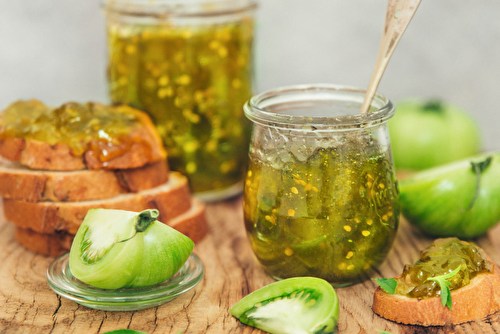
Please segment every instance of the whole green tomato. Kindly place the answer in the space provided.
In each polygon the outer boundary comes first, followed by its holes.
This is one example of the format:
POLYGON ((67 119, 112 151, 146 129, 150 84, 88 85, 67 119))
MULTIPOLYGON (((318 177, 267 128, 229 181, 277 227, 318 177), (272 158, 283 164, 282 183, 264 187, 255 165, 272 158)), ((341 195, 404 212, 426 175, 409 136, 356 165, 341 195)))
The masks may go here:
POLYGON ((69 258, 69 266, 73 276, 85 283, 101 289, 136 288, 155 285, 164 281, 171 277, 179 270, 189 257, 194 247, 193 241, 181 233, 157 220, 159 214, 158 210, 146 210, 139 213, 121 210, 99 209, 92 209, 88 212, 73 241, 69 258))
POLYGON ((480 130, 474 119, 465 111, 451 104, 436 100, 424 101, 414 99, 397 102, 395 115, 388 123, 393 155, 396 168, 403 169, 420 170, 436 166, 478 154, 481 148, 481 135, 480 130))

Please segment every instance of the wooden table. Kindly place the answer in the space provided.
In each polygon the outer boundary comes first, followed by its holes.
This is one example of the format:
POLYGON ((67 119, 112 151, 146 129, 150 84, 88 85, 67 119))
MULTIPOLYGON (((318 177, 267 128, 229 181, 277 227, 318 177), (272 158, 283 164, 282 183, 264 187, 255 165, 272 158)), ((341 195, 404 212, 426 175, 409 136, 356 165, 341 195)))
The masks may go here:
MULTIPOLYGON (((46 269, 53 259, 35 254, 25 250, 14 241, 12 225, 0 219, 0 333, 102 333, 113 330, 127 328, 153 333, 262 333, 258 330, 244 325, 230 315, 229 308, 250 292, 274 281, 264 272, 255 259, 246 238, 243 223, 241 198, 210 205, 206 208, 211 233, 195 247, 195 252, 202 260, 205 266, 205 276, 197 287, 160 307, 134 312, 107 312, 90 309, 56 295, 46 284, 46 269)), ((369 281, 350 287, 336 289, 340 302, 339 333, 376 333, 381 330, 397 333, 500 333, 500 312, 482 321, 476 321, 459 326, 427 328, 399 325, 379 317, 372 312, 371 306, 375 283, 369 281)), ((396 241, 387 261, 380 267, 380 276, 391 277, 401 272, 404 264, 414 262, 420 250, 432 242, 403 220, 396 241)), ((476 242, 499 264, 500 228, 496 228, 476 242)))

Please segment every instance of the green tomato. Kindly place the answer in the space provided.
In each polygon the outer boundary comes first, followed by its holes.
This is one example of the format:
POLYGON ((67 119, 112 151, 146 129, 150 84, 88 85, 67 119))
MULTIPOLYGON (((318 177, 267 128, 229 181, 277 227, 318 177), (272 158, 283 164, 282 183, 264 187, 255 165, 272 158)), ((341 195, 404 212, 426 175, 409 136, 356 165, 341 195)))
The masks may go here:
POLYGON ((495 152, 451 163, 416 173, 399 183, 401 209, 402 213, 408 221, 430 236, 443 237, 473 238, 483 234, 500 221, 500 152, 495 152))
POLYGON ((326 280, 310 277, 298 277, 287 279, 270 284, 246 296, 230 309, 231 314, 243 323, 274 334, 299 333, 335 333, 339 315, 339 305, 337 296, 332 286, 326 280))
POLYGON ((405 169, 419 170, 433 167, 479 154, 481 147, 481 135, 480 130, 474 119, 465 111, 451 104, 433 101, 406 100, 397 104, 395 116, 388 123, 392 150, 396 168, 405 169))
POLYGON ((73 276, 85 283, 101 289, 136 288, 155 285, 164 281, 171 277, 179 270, 189 257, 194 247, 193 241, 186 236, 172 228, 156 220, 159 214, 158 210, 146 210, 139 213, 120 210, 98 209, 92 209, 88 212, 73 241, 69 258, 69 266, 73 276))

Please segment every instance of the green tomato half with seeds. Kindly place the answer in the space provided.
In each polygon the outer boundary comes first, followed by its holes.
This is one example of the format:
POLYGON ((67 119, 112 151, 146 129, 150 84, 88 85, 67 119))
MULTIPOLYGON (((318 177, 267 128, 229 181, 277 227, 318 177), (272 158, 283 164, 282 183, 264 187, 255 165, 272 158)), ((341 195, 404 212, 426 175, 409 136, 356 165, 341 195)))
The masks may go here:
POLYGON ((85 283, 102 289, 139 288, 158 284, 173 276, 187 260, 195 247, 193 241, 181 233, 157 220, 159 214, 158 210, 146 210, 139 213, 121 210, 99 209, 92 209, 88 212, 73 241, 69 257, 69 267, 74 277, 85 283))
POLYGON ((391 141, 391 146, 396 169, 422 170, 473 156, 480 153, 481 145, 481 132, 475 120, 470 114, 454 105, 436 100, 427 101, 415 99, 401 101, 396 104, 396 112, 393 118, 389 120, 388 125, 391 141))
POLYGON ((339 304, 335 290, 328 282, 322 279, 310 277, 295 277, 272 283, 246 296, 230 309, 231 314, 245 324, 255 327, 273 334, 302 333, 335 333, 339 315, 339 304))
POLYGON ((481 235, 500 221, 500 152, 489 153, 426 170, 414 174, 407 179, 401 180, 399 184, 401 209, 403 215, 409 222, 422 230, 425 234, 435 237, 457 237, 463 239, 470 239, 481 235))

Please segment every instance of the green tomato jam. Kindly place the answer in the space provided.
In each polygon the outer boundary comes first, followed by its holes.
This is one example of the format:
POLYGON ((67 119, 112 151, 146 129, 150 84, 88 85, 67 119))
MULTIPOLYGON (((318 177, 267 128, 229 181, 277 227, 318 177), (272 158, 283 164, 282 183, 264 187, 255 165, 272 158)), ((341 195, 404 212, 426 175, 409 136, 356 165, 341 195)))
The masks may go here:
POLYGON ((427 278, 439 276, 450 273, 460 267, 459 273, 446 280, 451 283, 449 290, 456 290, 470 283, 471 280, 479 274, 493 271, 493 267, 492 263, 488 261, 485 252, 473 243, 468 243, 455 238, 447 238, 445 239, 438 239, 430 246, 421 252, 419 260, 413 265, 406 265, 403 272, 402 276, 397 279, 398 284, 396 289, 396 293, 407 297, 418 298, 434 297, 440 294, 440 288, 438 283, 434 281, 427 281, 427 278))
POLYGON ((151 115, 164 142, 171 168, 186 174, 195 193, 227 188, 242 181, 246 165, 249 136, 249 123, 244 116, 242 106, 251 95, 253 21, 247 17, 241 20, 207 25, 177 26, 167 23, 154 25, 134 24, 108 20, 109 62, 108 70, 110 95, 113 103, 125 103, 145 111, 151 115))
POLYGON ((292 154, 285 164, 275 167, 272 162, 260 160, 255 157, 251 159, 245 182, 244 216, 247 233, 257 258, 269 273, 276 278, 285 278, 297 276, 313 276, 323 278, 337 286, 352 284, 366 279, 371 271, 384 260, 395 238, 399 220, 399 209, 398 194, 393 165, 387 154, 374 149, 372 153, 347 143, 337 148, 318 148, 306 160, 300 161, 292 154))
POLYGON ((56 108, 49 107, 37 100, 16 101, 8 106, 0 115, 0 139, 11 138, 22 138, 46 142, 52 145, 59 143, 65 143, 70 147, 74 155, 80 156, 88 150, 96 150, 101 161, 107 161, 126 152, 132 143, 143 141, 139 136, 133 137, 132 130, 143 124, 148 115, 127 106, 111 107, 95 103, 82 104, 70 102, 56 108))

